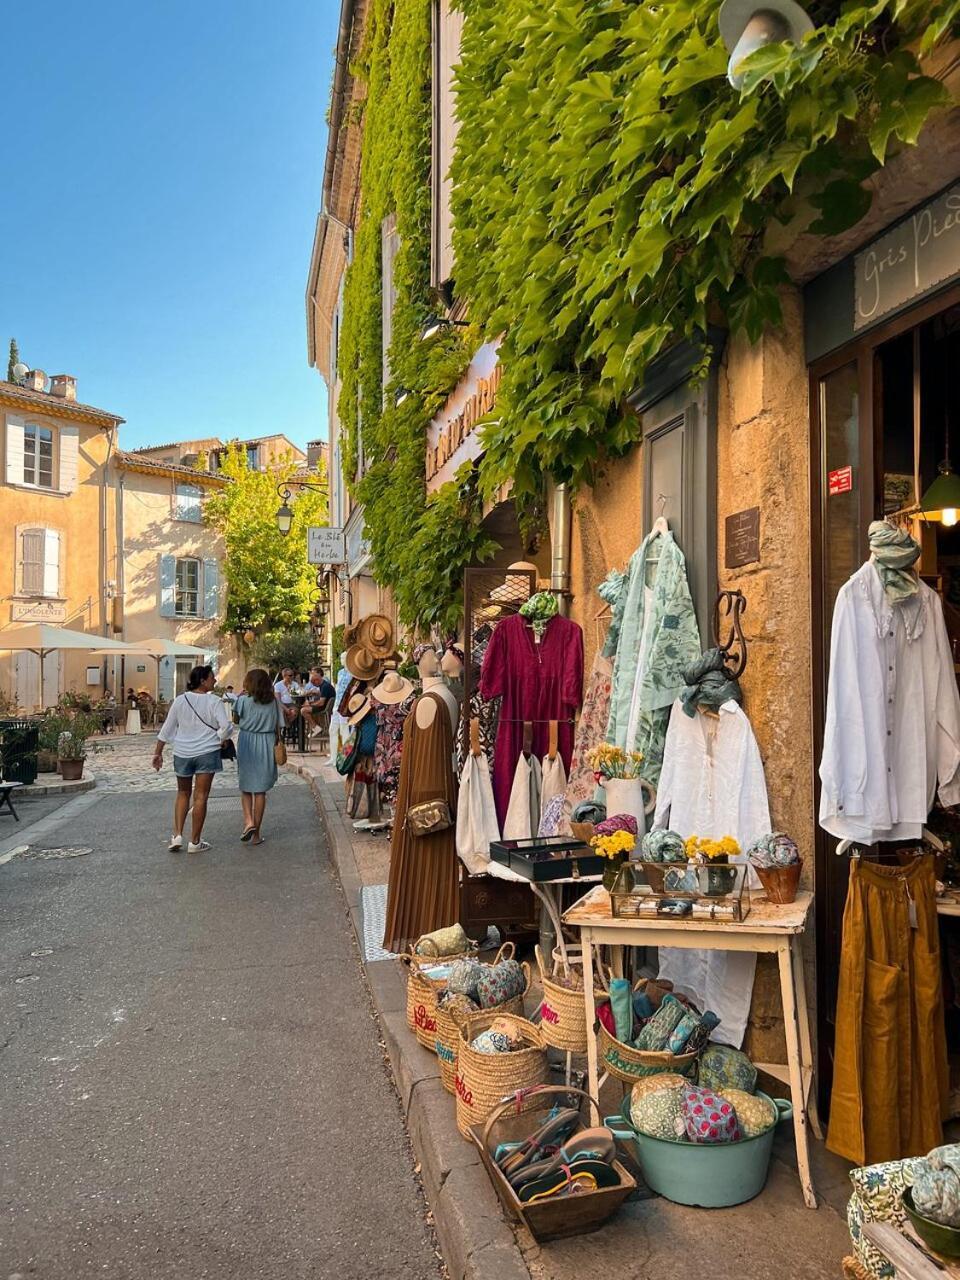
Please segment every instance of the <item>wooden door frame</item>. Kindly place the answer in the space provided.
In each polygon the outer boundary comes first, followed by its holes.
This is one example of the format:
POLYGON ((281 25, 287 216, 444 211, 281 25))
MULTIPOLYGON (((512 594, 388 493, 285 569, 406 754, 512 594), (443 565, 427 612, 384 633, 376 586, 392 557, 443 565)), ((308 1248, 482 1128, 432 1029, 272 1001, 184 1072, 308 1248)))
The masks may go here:
MULTIPOLYGON (((880 324, 809 365, 810 443, 810 490, 814 795, 814 813, 819 814, 820 794, 819 761, 822 755, 825 714, 827 647, 824 631, 823 566, 823 535, 826 495, 824 481, 820 386, 823 378, 847 365, 856 363, 858 378, 858 428, 860 445, 859 514, 861 543, 865 548, 869 523, 882 515, 882 453, 877 443, 882 424, 877 348, 926 322, 943 311, 960 304, 960 282, 945 289, 880 324)), ((814 894, 817 1014, 817 1078, 822 1112, 826 1113, 832 1076, 831 1046, 823 1032, 827 1021, 823 986, 829 960, 827 953, 826 893, 818 892, 814 894)), ((833 852, 827 835, 815 817, 815 890, 820 883, 833 852)))

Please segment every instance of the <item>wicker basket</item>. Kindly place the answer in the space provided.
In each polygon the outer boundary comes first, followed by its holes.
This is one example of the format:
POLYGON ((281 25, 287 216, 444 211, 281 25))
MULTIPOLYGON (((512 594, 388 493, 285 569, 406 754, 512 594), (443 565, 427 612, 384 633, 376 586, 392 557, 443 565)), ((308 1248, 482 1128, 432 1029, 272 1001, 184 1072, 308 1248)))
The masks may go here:
MULTIPOLYGON (((457 1126, 464 1139, 471 1140, 471 1126, 481 1124, 504 1097, 549 1082, 549 1066, 541 1034, 533 1024, 522 1018, 493 1010, 465 1018, 459 1029, 458 1057, 456 1080, 456 1112, 457 1126), (471 1048, 471 1042, 497 1019, 506 1016, 529 1047, 509 1053, 483 1054, 471 1048)), ((516 1114, 521 1113, 538 1105, 536 1096, 516 1102, 516 1114)))
MULTIPOLYGON (((443 1087, 453 1095, 456 1091, 456 1074, 459 1034, 459 1020, 438 1004, 435 1011, 436 1032, 435 1039, 435 1049, 439 1062, 443 1087)), ((526 984, 523 993, 486 1012, 515 1014, 524 1017, 524 999, 530 988, 531 976, 529 965, 524 961, 521 966, 526 976, 526 984)), ((515 951, 514 944, 509 940, 501 946, 492 963, 496 964, 505 959, 513 958, 515 951)))
POLYGON ((476 957, 476 950, 440 958, 418 956, 414 954, 401 954, 399 958, 408 971, 406 1010, 407 1025, 423 1045, 431 1051, 435 1051, 434 1043, 436 1002, 436 992, 444 986, 444 979, 429 979, 423 971, 441 964, 449 964, 461 959, 476 957))
MULTIPOLYGON (((625 1083, 632 1084, 640 1079, 664 1072, 674 1072, 683 1076, 694 1077, 696 1064, 699 1055, 697 1051, 677 1055, 664 1051, 640 1050, 615 1038, 599 1020, 597 1026, 600 1068, 625 1083)), ((635 992, 644 989, 646 979, 639 979, 634 988, 635 992)))
MULTIPOLYGON (((546 973, 539 945, 535 951, 543 989, 543 999, 540 1009, 540 1027, 543 1040, 548 1046, 570 1053, 587 1053, 587 1026, 583 991, 569 989, 554 981, 546 973)), ((606 993, 595 986, 595 999, 606 998, 606 993)))

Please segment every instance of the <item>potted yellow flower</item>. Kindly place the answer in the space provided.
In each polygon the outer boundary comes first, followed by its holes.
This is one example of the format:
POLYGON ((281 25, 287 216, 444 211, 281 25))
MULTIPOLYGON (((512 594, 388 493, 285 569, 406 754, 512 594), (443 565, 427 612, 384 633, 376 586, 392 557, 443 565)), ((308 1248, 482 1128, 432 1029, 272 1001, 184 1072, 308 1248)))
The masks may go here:
POLYGON ((723 896, 731 892, 736 882, 736 871, 729 865, 730 859, 742 852, 738 843, 733 837, 727 835, 718 840, 692 835, 686 840, 686 849, 688 860, 704 869, 705 875, 698 868, 698 874, 705 896, 723 896))
POLYGON ((612 892, 615 886, 625 892, 633 888, 633 874, 626 861, 636 845, 636 835, 628 829, 621 829, 593 835, 589 844, 608 862, 603 873, 603 886, 608 892, 612 892))

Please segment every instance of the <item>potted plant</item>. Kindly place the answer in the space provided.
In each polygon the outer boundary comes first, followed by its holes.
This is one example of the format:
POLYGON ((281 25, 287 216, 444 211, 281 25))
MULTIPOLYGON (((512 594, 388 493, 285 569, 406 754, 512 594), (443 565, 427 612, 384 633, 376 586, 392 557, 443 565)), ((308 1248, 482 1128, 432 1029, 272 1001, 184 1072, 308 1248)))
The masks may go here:
POLYGON ((636 845, 636 832, 630 830, 625 819, 634 822, 632 815, 617 815, 598 826, 596 834, 591 838, 590 843, 597 853, 608 861, 603 873, 603 886, 611 893, 616 885, 619 891, 628 892, 633 888, 633 878, 631 869, 627 865, 627 859, 636 845), (614 823, 623 823, 612 830, 614 823))
POLYGON ((706 873, 698 872, 705 896, 723 896, 731 892, 736 882, 736 873, 733 867, 729 866, 730 859, 741 852, 739 844, 733 837, 725 836, 718 840, 691 835, 686 842, 686 850, 689 861, 698 864, 706 873))
POLYGON ((39 731, 38 771, 51 773, 58 771, 58 747, 60 734, 70 729, 71 718, 58 710, 46 715, 42 720, 39 731))
POLYGON ((59 734, 57 748, 60 772, 65 781, 78 780, 82 777, 84 761, 86 757, 86 741, 98 727, 95 717, 82 712, 77 712, 70 722, 68 727, 59 734))
POLYGON ((586 754, 586 760, 594 772, 595 781, 604 789, 604 803, 608 814, 628 813, 636 818, 639 834, 643 835, 647 815, 653 811, 656 801, 656 792, 652 785, 639 774, 644 758, 641 752, 626 752, 622 749, 609 743, 601 743, 586 754))

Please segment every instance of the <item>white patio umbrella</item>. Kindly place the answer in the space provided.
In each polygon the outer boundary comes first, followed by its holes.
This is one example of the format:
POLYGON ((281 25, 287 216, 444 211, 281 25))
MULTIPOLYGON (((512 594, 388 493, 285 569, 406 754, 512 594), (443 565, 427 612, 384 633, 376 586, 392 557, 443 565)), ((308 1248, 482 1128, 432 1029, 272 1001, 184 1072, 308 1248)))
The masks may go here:
POLYGON ((164 637, 132 642, 114 642, 109 649, 98 651, 108 656, 120 652, 129 655, 141 655, 153 657, 156 662, 156 694, 159 701, 159 672, 160 662, 167 657, 204 657, 208 651, 202 648, 164 637))
POLYGON ((32 623, 0 631, 0 651, 26 651, 35 653, 39 656, 38 697, 38 707, 43 708, 43 662, 48 653, 60 650, 84 650, 91 653, 112 655, 122 652, 123 646, 102 636, 72 630, 44 623, 32 623))

